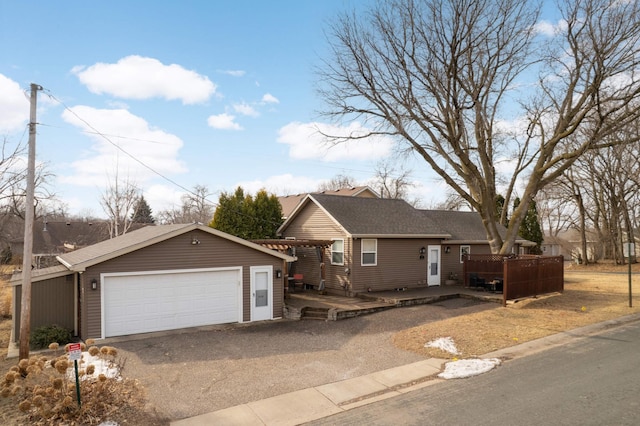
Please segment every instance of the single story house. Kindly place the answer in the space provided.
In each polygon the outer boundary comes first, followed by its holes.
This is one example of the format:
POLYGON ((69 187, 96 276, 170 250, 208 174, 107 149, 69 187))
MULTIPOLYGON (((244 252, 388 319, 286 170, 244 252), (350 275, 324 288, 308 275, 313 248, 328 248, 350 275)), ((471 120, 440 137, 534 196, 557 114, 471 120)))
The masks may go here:
MULTIPOLYGON (((479 214, 475 212, 419 210, 403 200, 339 196, 323 194, 308 194, 298 205, 279 229, 278 234, 287 239, 320 240, 332 240, 334 244, 324 253, 318 254, 318 250, 298 248, 295 254, 298 259, 295 267, 296 273, 303 275, 305 284, 319 287, 331 293, 354 295, 358 293, 443 285, 448 280, 462 279, 464 255, 468 253, 487 254, 491 253, 484 228, 479 214)), ((517 239, 514 253, 535 243, 522 239, 517 239)))
MULTIPOLYGON (((248 322, 280 318, 283 314, 286 263, 295 261, 295 257, 280 253, 200 224, 176 224, 144 227, 121 236, 58 256, 59 265, 32 271, 31 312, 31 330, 43 325, 57 324, 72 330, 81 338, 103 338, 215 324, 248 322)), ((14 292, 14 341, 19 341, 22 277, 20 272, 11 279, 14 292)))
POLYGON ((563 256, 566 258, 571 258, 572 247, 570 243, 557 236, 549 235, 545 235, 542 243, 540 247, 543 255, 548 256, 563 256))

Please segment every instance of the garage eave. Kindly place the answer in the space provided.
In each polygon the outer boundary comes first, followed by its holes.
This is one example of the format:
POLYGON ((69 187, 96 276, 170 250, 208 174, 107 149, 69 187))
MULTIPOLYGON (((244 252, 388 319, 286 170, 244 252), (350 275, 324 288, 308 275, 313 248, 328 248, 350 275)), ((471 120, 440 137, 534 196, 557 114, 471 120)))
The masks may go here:
POLYGON ((296 258, 261 246, 240 238, 201 224, 193 223, 194 224, 161 225, 145 227, 127 234, 72 252, 58 256, 58 260, 69 269, 75 272, 82 272, 90 267, 115 258, 196 230, 203 232, 231 241, 292 263, 296 258))

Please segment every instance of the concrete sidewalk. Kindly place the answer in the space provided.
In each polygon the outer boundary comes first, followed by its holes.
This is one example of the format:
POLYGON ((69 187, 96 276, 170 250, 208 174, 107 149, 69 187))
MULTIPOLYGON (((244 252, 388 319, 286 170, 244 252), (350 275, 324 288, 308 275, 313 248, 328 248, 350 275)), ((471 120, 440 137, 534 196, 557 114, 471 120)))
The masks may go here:
POLYGON ((170 424, 176 426, 202 426, 215 424, 234 425, 280 426, 295 425, 326 417, 330 415, 418 389, 440 381, 435 376, 441 371, 443 364, 448 360, 440 359, 429 359, 422 361, 358 377, 285 394, 173 422, 170 424))

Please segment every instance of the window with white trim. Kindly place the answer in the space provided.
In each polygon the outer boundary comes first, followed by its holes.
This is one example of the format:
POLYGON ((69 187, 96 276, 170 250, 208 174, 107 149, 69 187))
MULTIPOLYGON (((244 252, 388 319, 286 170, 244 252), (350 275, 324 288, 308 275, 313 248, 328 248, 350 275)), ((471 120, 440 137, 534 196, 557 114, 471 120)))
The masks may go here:
POLYGON ((344 239, 334 239, 331 248, 331 265, 344 265, 344 239))
POLYGON ((361 266, 377 266, 377 239, 361 239, 361 266))
POLYGON ((460 263, 464 263, 464 261, 465 255, 470 254, 470 246, 468 245, 463 245, 461 246, 460 247, 460 263))

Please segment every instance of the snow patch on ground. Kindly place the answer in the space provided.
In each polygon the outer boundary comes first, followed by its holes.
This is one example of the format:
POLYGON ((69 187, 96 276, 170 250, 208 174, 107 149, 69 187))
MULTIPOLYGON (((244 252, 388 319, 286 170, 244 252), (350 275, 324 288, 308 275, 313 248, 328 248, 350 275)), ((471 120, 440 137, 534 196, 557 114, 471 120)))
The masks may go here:
MULTIPOLYGON (((94 365, 94 372, 90 375, 85 373, 84 375, 80 377, 80 380, 86 380, 97 379, 100 374, 104 374, 107 378, 119 378, 120 372, 116 364, 109 360, 97 356, 93 356, 87 352, 82 352, 82 357, 78 364, 78 370, 85 370, 90 365, 94 365)), ((75 374, 74 363, 70 361, 70 366, 67 372, 67 378, 70 380, 75 380, 75 374)))
POLYGON ((455 355, 459 353, 455 344, 451 337, 443 337, 431 341, 425 344, 425 347, 437 348, 455 355))
MULTIPOLYGON (((437 376, 444 379, 463 378, 474 376, 487 372, 494 368, 502 362, 498 358, 489 359, 475 359, 457 360, 455 357, 454 360, 445 364, 445 370, 437 376)), ((428 347, 437 348, 449 353, 456 355, 460 354, 452 337, 442 337, 428 342, 423 346, 428 347)))
POLYGON ((494 358, 489 359, 468 359, 449 362, 445 364, 445 369, 442 373, 438 374, 438 377, 446 379, 465 378, 485 373, 491 370, 501 363, 500 359, 494 358))

